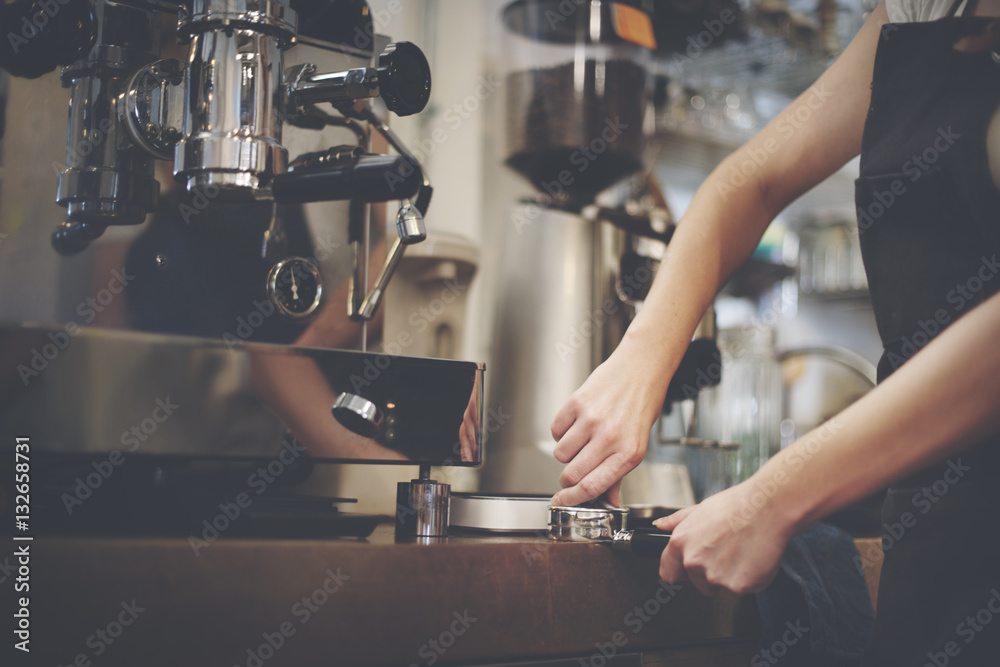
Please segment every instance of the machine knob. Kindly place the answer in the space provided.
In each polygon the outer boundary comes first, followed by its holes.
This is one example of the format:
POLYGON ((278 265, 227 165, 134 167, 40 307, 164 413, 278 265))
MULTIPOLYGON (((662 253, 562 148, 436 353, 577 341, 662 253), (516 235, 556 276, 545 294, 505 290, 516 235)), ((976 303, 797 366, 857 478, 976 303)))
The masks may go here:
POLYGON ((17 0, 8 4, 0 4, 0 24, 9 29, 0 45, 0 66, 15 76, 27 78, 36 78, 57 68, 83 58, 90 50, 96 38, 97 28, 93 5, 87 0, 68 0, 54 4, 43 4, 37 0, 17 0))
POLYGON ((360 396, 347 392, 342 392, 336 398, 332 407, 332 414, 345 428, 363 437, 374 438, 380 430, 382 419, 381 412, 374 403, 360 396))
POLYGON ((420 49, 410 42, 403 41, 390 44, 379 56, 377 69, 380 95, 389 110, 400 116, 406 116, 418 113, 424 109, 429 99, 431 87, 431 78, 430 67, 426 58, 420 49))

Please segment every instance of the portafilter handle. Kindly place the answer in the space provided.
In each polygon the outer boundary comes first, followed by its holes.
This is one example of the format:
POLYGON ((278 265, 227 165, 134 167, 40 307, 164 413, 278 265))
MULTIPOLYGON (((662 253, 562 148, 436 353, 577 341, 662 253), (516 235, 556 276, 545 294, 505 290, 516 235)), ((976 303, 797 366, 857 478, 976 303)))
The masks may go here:
POLYGON ((612 540, 612 547, 618 550, 630 550, 635 556, 659 558, 669 542, 671 534, 663 531, 625 530, 614 534, 612 540))

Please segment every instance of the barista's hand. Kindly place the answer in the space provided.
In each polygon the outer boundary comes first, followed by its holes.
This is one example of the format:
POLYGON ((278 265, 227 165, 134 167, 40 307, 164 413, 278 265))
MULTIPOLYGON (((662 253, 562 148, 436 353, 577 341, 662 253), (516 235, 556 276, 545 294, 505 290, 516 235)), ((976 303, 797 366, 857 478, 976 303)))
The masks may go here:
POLYGON ((553 497, 553 505, 573 506, 596 498, 607 492, 607 499, 616 506, 620 505, 619 489, 622 478, 643 460, 651 427, 662 409, 663 399, 668 378, 656 377, 644 355, 631 353, 620 346, 604 363, 599 366, 561 409, 551 425, 551 432, 557 443, 553 454, 559 462, 568 463, 560 477, 560 483, 564 488, 553 497))
POLYGON ((774 508, 766 506, 759 510, 749 502, 756 486, 752 479, 709 497, 697 505, 686 508, 654 522, 657 528, 673 533, 661 557, 659 575, 663 581, 674 583, 688 579, 703 595, 711 595, 722 588, 740 594, 754 593, 765 589, 776 575, 782 553, 792 534, 791 524, 774 508))

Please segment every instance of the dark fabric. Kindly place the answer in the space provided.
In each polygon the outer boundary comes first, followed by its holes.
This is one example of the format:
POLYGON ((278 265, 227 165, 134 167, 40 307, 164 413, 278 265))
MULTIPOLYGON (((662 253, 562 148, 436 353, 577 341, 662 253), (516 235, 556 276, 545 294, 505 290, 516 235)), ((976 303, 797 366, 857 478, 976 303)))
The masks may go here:
POLYGON ((751 662, 755 665, 775 665, 781 667, 810 667, 821 665, 849 667, 859 665, 872 628, 874 614, 859 555, 851 535, 827 523, 816 523, 791 540, 782 556, 779 573, 770 586, 755 597, 762 624, 759 652, 751 662))
MULTIPOLYGON (((948 18, 929 23, 891 24, 884 28, 876 56, 871 106, 864 131, 860 174, 856 190, 861 244, 878 328, 885 350, 879 365, 880 381, 898 369, 951 324, 1000 290, 1000 192, 994 184, 987 163, 986 128, 1000 106, 1000 69, 987 50, 962 52, 954 47, 963 38, 985 34, 994 19, 948 18)), ((900 665, 925 667, 1000 665, 1000 614, 1000 591, 1000 528, 995 515, 1000 506, 1000 437, 996 434, 954 459, 919 472, 889 490, 883 510, 883 564, 875 626, 864 660, 866 666, 900 665)))

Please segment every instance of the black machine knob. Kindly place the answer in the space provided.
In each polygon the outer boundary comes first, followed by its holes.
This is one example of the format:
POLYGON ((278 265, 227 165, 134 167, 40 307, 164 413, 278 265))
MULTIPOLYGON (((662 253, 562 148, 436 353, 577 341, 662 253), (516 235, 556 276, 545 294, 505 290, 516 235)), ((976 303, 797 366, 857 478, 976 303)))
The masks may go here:
POLYGON ((69 0, 57 2, 45 2, 41 0, 16 0, 8 4, 0 4, 0 23, 5 29, 4 39, 0 43, 0 66, 15 76, 27 78, 36 78, 57 68, 83 58, 91 48, 96 38, 97 29, 93 6, 89 0, 69 0))
POLYGON ((107 225, 99 222, 88 221, 78 222, 63 222, 52 233, 51 241, 54 249, 63 256, 71 256, 79 253, 86 249, 93 240, 101 236, 106 229, 107 225))
POLYGON ((406 116, 418 113, 427 106, 431 89, 431 78, 430 67, 426 58, 420 49, 410 42, 403 41, 390 44, 379 56, 377 69, 380 95, 389 110, 400 116, 406 116))

